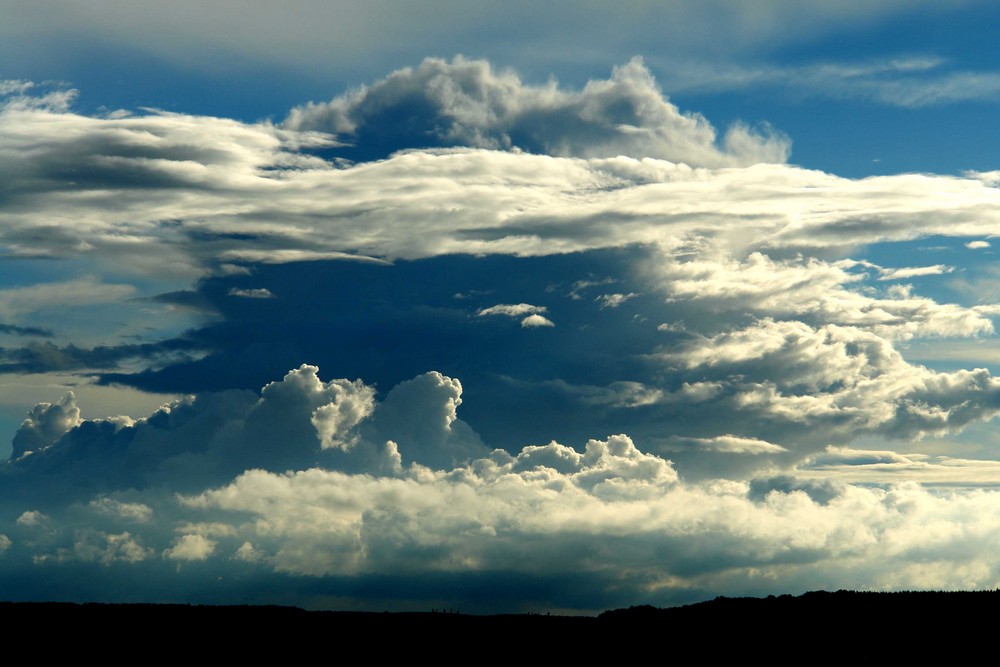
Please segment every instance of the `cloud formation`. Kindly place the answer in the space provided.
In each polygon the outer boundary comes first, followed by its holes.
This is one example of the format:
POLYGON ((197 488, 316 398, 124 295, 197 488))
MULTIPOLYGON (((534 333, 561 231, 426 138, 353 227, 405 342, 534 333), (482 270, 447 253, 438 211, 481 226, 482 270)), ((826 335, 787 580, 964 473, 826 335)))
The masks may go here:
MULTIPOLYGON (((340 168, 303 150, 338 150, 329 135, 260 124, 161 112, 92 118, 49 107, 25 109, 9 105, 0 113, 0 167, 11 176, 4 180, 4 228, 0 240, 5 257, 82 259, 98 270, 112 256, 122 269, 167 280, 229 270, 233 265, 330 259, 413 258, 453 253, 538 255, 652 242, 672 253, 710 244, 739 251, 816 250, 937 235, 986 237, 995 230, 998 190, 974 175, 966 178, 914 174, 853 180, 782 164, 760 164, 743 169, 698 169, 645 156, 656 137, 637 140, 632 154, 568 159, 556 146, 550 156, 460 147, 398 153, 389 159, 340 168), (402 211, 409 224, 397 224, 402 211)), ((592 94, 611 109, 635 109, 635 89, 645 85, 640 65, 632 63, 621 81, 604 82, 589 93, 550 93, 576 110, 592 94)), ((496 78, 486 63, 463 60, 460 66, 436 61, 427 66, 448 79, 453 67, 496 78)), ((679 115, 671 121, 707 137, 704 121, 679 115)), ((398 75, 419 94, 417 70, 398 75)), ((4 297, 13 306, 31 294, 13 290, 4 297)), ((670 105, 657 95, 659 114, 670 105)))
POLYGON ((545 605, 578 610, 763 590, 780 580, 787 590, 830 585, 873 588, 995 586, 995 491, 966 488, 993 475, 988 442, 940 454, 1000 412, 1000 384, 986 357, 923 366, 911 357, 917 344, 941 351, 992 340, 999 311, 983 252, 1000 222, 1000 192, 991 173, 844 178, 787 164, 787 140, 735 127, 722 140, 705 118, 677 110, 638 59, 577 90, 529 83, 482 60, 429 60, 323 103, 296 108, 281 125, 154 111, 84 115, 72 111, 73 93, 8 82, 0 118, 0 254, 22 269, 0 289, 0 372, 77 371, 81 380, 183 395, 149 414, 85 419, 73 393, 33 407, 14 436, 11 459, 0 468, 0 580, 43 595, 62 572, 90 567, 76 594, 115 597, 119 580, 163 599, 176 583, 221 601, 289 589, 294 599, 423 605, 441 594, 484 606, 520 581, 525 594, 508 609, 545 605))
POLYGON ((708 167, 748 165, 760 162, 785 162, 789 152, 789 139, 766 128, 755 133, 743 125, 733 125, 719 143, 714 128, 701 115, 683 114, 666 99, 639 57, 615 69, 608 81, 590 81, 582 91, 563 91, 552 81, 546 86, 525 86, 513 72, 494 72, 488 61, 457 58, 452 60, 426 59, 417 69, 401 69, 383 80, 322 104, 312 104, 294 109, 283 124, 293 130, 321 130, 354 140, 365 158, 383 157, 400 147, 428 147, 461 146, 529 152, 564 157, 649 157, 708 167))
MULTIPOLYGON (((626 434, 588 440, 580 450, 557 443, 526 446, 514 453, 472 447, 466 430, 460 458, 455 455, 459 384, 435 373, 424 374, 340 421, 358 436, 346 449, 358 449, 392 435, 382 451, 388 458, 370 458, 357 470, 346 455, 318 467, 276 452, 300 447, 322 455, 326 433, 322 407, 356 405, 361 384, 338 380, 323 382, 305 365, 251 397, 199 397, 128 425, 119 424, 118 456, 151 455, 139 432, 158 431, 157 450, 173 449, 174 457, 155 461, 161 485, 135 486, 134 480, 107 475, 108 486, 69 505, 41 495, 5 493, 0 504, 4 528, 0 578, 7 581, 29 560, 34 575, 93 563, 97 580, 145 571, 153 575, 145 585, 152 592, 165 571, 173 581, 193 583, 239 565, 241 575, 202 599, 233 600, 246 593, 240 580, 295 586, 300 579, 347 600, 387 577, 436 577, 443 594, 475 609, 497 609, 497 597, 511 575, 538 582, 499 608, 519 611, 543 604, 592 610, 630 600, 663 604, 713 589, 750 594, 763 590, 760 575, 782 578, 794 591, 849 582, 854 586, 882 588, 953 588, 994 586, 993 545, 1000 532, 997 491, 931 492, 904 480, 884 488, 850 484, 850 469, 916 465, 912 459, 893 453, 832 448, 808 461, 800 471, 824 472, 827 482, 777 475, 739 481, 716 478, 698 482, 683 479, 668 459, 641 450, 626 434), (163 492, 189 477, 191 467, 177 465, 181 456, 236 445, 244 449, 235 475, 177 495, 163 492), (253 445, 246 438, 266 427, 280 429, 253 445), (239 421, 247 427, 240 438, 223 443, 239 421), (574 573, 564 588, 558 584, 560 571, 574 573), (475 591, 459 592, 473 577, 480 582, 475 591), (185 567, 163 570, 168 562, 185 567)), ((756 439, 728 435, 674 442, 675 448, 696 447, 720 455, 765 456, 782 452, 782 447, 756 439)), ((26 460, 103 446, 93 439, 101 422, 79 422, 26 460)), ((15 473, 24 485, 40 484, 55 470, 23 466, 5 470, 4 490, 15 473)), ((62 479, 97 472, 63 469, 62 479)), ((431 594, 415 591, 413 601, 434 599, 431 594)))
POLYGON ((669 80, 672 89, 678 91, 714 91, 769 87, 783 88, 787 96, 844 99, 865 99, 884 105, 911 108, 939 106, 960 102, 996 99, 1000 93, 1000 73, 993 71, 962 70, 940 57, 928 55, 896 57, 852 63, 832 62, 795 65, 761 64, 757 65, 694 63, 676 68, 669 80))

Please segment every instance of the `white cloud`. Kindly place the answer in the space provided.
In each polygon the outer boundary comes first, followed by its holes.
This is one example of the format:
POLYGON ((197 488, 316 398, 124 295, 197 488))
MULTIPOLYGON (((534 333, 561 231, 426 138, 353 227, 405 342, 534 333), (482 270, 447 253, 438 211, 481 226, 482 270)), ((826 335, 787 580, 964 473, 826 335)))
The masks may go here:
POLYGON ((501 304, 478 310, 478 316, 502 315, 514 318, 521 318, 521 324, 522 328, 554 327, 555 325, 552 321, 541 314, 548 312, 547 307, 522 303, 517 304, 501 304))
POLYGON ((121 501, 105 496, 101 496, 89 502, 90 507, 102 514, 113 517, 139 523, 146 523, 154 517, 152 508, 142 503, 121 501))
POLYGON ((29 452, 37 451, 51 445, 81 422, 80 410, 76 403, 76 398, 73 392, 67 392, 58 403, 39 403, 29 412, 28 416, 22 423, 13 440, 12 458, 17 459, 29 452))
POLYGON ((946 267, 925 267, 917 269, 883 269, 867 263, 850 260, 828 262, 817 259, 774 260, 761 252, 752 252, 745 259, 739 260, 718 251, 710 251, 682 261, 660 261, 650 268, 651 273, 661 276, 663 293, 671 300, 699 302, 712 311, 753 312, 766 317, 814 318, 820 322, 865 328, 891 340, 904 340, 917 336, 974 336, 993 332, 992 322, 980 311, 912 295, 907 289, 898 289, 881 295, 855 287, 865 276, 850 270, 859 265, 877 269, 881 277, 899 278, 942 273, 946 267))
POLYGON ((214 552, 216 547, 216 543, 204 536, 196 534, 186 534, 178 538, 173 546, 163 552, 163 556, 168 559, 180 561, 203 561, 209 558, 214 552))
MULTIPOLYGON (((371 576, 475 575, 485 584, 498 573, 519 573, 543 584, 573 570, 597 601, 614 589, 626 599, 665 604, 692 589, 721 593, 758 592, 762 576, 807 587, 934 588, 992 587, 999 581, 991 569, 1000 528, 1000 491, 962 490, 962 485, 994 475, 996 463, 832 447, 801 460, 792 477, 780 475, 740 481, 700 475, 685 479, 667 459, 644 450, 625 434, 590 440, 579 450, 555 442, 526 446, 516 452, 488 451, 457 417, 462 385, 435 372, 398 386, 355 427, 363 439, 378 441, 391 432, 398 439, 407 464, 356 471, 307 464, 271 471, 255 468, 246 458, 230 477, 176 496, 162 491, 191 470, 164 459, 162 485, 128 491, 127 496, 95 495, 84 504, 56 504, 43 521, 38 510, 23 511, 5 552, 34 561, 33 567, 80 562, 139 568, 159 554, 168 561, 203 563, 223 577, 231 563, 291 577, 348 577, 354 583, 371 576), (947 493, 926 490, 911 482, 891 483, 912 474, 930 483, 953 485, 947 493), (128 531, 93 527, 93 520, 130 523, 128 531), (411 461, 436 458, 435 470, 411 461), (796 577, 788 580, 788 562, 796 563, 796 577)), ((312 405, 342 403, 365 387, 339 381, 319 382, 312 367, 301 367, 267 388, 257 401, 216 400, 215 415, 203 404, 200 416, 191 411, 204 397, 151 417, 164 448, 201 448, 190 425, 199 421, 218 425, 204 442, 216 441, 233 428, 237 405, 249 405, 255 434, 284 433, 283 446, 299 427, 311 428, 312 405)), ((784 445, 728 432, 718 436, 671 439, 666 454, 696 450, 720 460, 775 462, 789 453, 784 445)), ((906 407, 912 409, 961 385, 961 374, 926 374, 906 407)), ((750 354, 731 355, 721 340, 716 364, 752 359, 750 354)), ((7 494, 0 507, 4 513, 25 501, 7 494)), ((126 448, 133 457, 144 444, 134 439, 126 448)), ((587 605, 587 596, 559 604, 587 605)), ((860 398, 852 406, 857 409, 872 399, 860 398)))
POLYGON ((699 447, 712 451, 754 455, 783 453, 787 451, 784 447, 754 438, 748 438, 728 435, 711 438, 695 438, 689 439, 699 447))
POLYGON ((932 265, 934 266, 901 268, 879 268, 880 275, 878 279, 884 281, 906 279, 910 278, 951 273, 955 268, 943 265, 932 265))
POLYGON ((941 373, 907 363, 886 339, 857 328, 828 325, 815 329, 800 322, 762 320, 753 326, 707 338, 692 339, 661 355, 664 362, 702 371, 695 378, 720 382, 732 395, 732 413, 748 412, 758 419, 776 419, 791 423, 824 425, 826 437, 832 439, 841 428, 855 436, 865 432, 879 432, 895 437, 919 437, 926 434, 954 431, 975 420, 988 420, 999 413, 1000 382, 984 369, 941 373))
POLYGON ((991 247, 991 245, 988 241, 978 240, 976 241, 971 241, 964 244, 966 248, 973 249, 982 249, 991 247))
POLYGON ((501 304, 478 310, 478 316, 500 315, 504 315, 515 318, 525 315, 538 314, 547 312, 547 308, 543 306, 539 306, 523 303, 517 304, 501 304))
POLYGON ((275 298, 274 294, 266 288, 252 288, 248 289, 232 288, 228 291, 228 295, 243 298, 266 299, 270 299, 275 298))
MULTIPOLYGON (((113 260, 121 269, 172 277, 213 272, 219 263, 292 261, 329 258, 418 258, 452 253, 542 255, 642 243, 659 245, 667 252, 712 244, 741 254, 796 249, 805 252, 936 235, 989 236, 999 222, 1000 192, 981 179, 913 174, 852 180, 781 164, 761 164, 744 169, 699 169, 646 157, 561 158, 504 151, 449 149, 405 152, 381 161, 340 168, 295 150, 300 145, 329 143, 329 138, 258 124, 166 113, 120 118, 90 118, 67 112, 6 109, 0 116, 0 163, 11 176, 3 185, 7 200, 0 244, 8 254, 113 260)), ((80 298, 124 298, 127 287, 82 280, 45 289, 65 304, 68 287, 80 298)), ((0 303, 23 308, 46 294, 9 290, 0 303)), ((600 99, 638 82, 604 82, 594 94, 600 99)), ((462 66, 487 71, 485 63, 462 66)))
POLYGON ((494 72, 488 61, 456 58, 452 62, 427 58, 418 68, 398 70, 383 80, 321 104, 311 103, 293 110, 284 124, 294 130, 320 130, 355 139, 359 145, 389 137, 398 142, 394 148, 437 146, 468 146, 495 149, 523 149, 530 152, 567 157, 651 157, 700 166, 731 166, 787 160, 790 141, 768 128, 756 131, 736 123, 719 142, 714 129, 701 115, 683 114, 665 98, 640 57, 614 69, 610 81, 590 81, 581 92, 560 90, 553 81, 545 86, 525 86, 513 72, 494 72))
POLYGON ((525 328, 550 327, 554 327, 555 325, 552 321, 542 315, 532 314, 521 320, 521 326, 525 328))
POLYGON ((696 485, 679 482, 666 461, 638 452, 627 438, 617 436, 604 441, 590 441, 584 454, 557 444, 526 448, 515 457, 498 453, 465 469, 431 475, 415 470, 401 479, 380 479, 316 470, 280 475, 251 470, 226 487, 185 498, 184 503, 197 511, 248 512, 258 520, 240 525, 241 541, 269 547, 270 561, 278 571, 306 575, 355 575, 370 571, 416 574, 446 569, 458 573, 512 571, 543 576, 568 569, 588 573, 595 583, 613 572, 614 586, 642 587, 658 582, 653 600, 670 599, 671 589, 752 590, 760 577, 787 577, 786 564, 795 561, 802 586, 816 587, 820 581, 860 588, 991 587, 998 580, 989 565, 1000 526, 995 517, 1000 494, 993 492, 931 493, 910 482, 883 489, 841 485, 775 484, 755 490, 746 484, 717 481, 696 485))
POLYGON ((49 521, 49 517, 42 513, 37 511, 30 510, 22 513, 18 518, 16 522, 18 526, 35 527, 44 526, 49 521))
POLYGON ((251 542, 245 541, 236 551, 233 558, 239 561, 254 563, 259 562, 265 557, 259 550, 255 548, 251 542))
POLYGON ((601 303, 601 308, 616 308, 627 301, 637 296, 636 293, 623 294, 619 293, 610 294, 601 295, 597 298, 601 303))

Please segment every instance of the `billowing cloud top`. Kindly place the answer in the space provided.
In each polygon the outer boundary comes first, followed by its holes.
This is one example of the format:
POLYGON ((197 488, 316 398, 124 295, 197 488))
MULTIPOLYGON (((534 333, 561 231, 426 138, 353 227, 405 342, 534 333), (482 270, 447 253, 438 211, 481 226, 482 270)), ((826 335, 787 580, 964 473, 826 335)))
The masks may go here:
POLYGON ((523 151, 562 157, 649 157, 709 167, 748 165, 760 162, 784 162, 789 155, 789 139, 766 128, 756 133, 739 124, 729 129, 719 145, 715 129, 699 114, 684 114, 666 99, 639 57, 615 69, 609 81, 590 81, 582 91, 564 91, 553 81, 543 87, 523 84, 514 72, 494 72, 488 61, 457 58, 451 62, 429 58, 415 69, 405 68, 376 83, 321 104, 311 104, 293 110, 284 124, 291 129, 324 131, 357 141, 360 156, 373 157, 404 147, 463 146, 523 151))

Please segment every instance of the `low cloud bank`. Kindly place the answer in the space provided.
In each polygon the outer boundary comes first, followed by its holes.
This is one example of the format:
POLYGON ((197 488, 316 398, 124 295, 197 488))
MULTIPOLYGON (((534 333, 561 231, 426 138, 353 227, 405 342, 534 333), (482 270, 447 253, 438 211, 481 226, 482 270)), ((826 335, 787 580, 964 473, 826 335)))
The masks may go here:
MULTIPOLYGON (((202 580, 208 574, 235 579, 211 593, 213 601, 247 595, 239 580, 283 582, 343 601, 382 578, 432 577, 444 583, 443 593, 475 609, 490 609, 486 598, 516 577, 526 587, 517 603, 499 595, 503 611, 545 605, 589 610, 626 601, 663 604, 719 592, 752 593, 768 589, 764 581, 779 576, 786 591, 820 587, 957 588, 996 586, 994 547, 1000 531, 1000 491, 928 491, 911 481, 866 488, 831 478, 811 481, 806 475, 820 463, 847 467, 908 461, 901 456, 848 456, 844 449, 810 461, 799 473, 774 474, 762 469, 751 479, 686 481, 668 459, 642 450, 625 434, 592 439, 577 449, 557 443, 526 446, 516 453, 488 449, 457 413, 463 391, 459 381, 431 372, 397 386, 380 400, 361 381, 321 380, 315 367, 304 365, 256 392, 229 392, 180 400, 144 419, 80 420, 72 397, 37 407, 18 434, 22 446, 0 475, 0 577, 37 579, 96 568, 96 577, 149 575, 148 582, 130 591, 131 598, 202 580), (458 593, 462 582, 477 581, 477 592, 458 593), (584 591, 564 589, 566 571, 584 591)), ((757 457, 781 453, 782 447, 756 439, 731 435, 673 443, 724 455, 757 457)), ((409 605, 435 599, 427 592, 414 592, 409 605)), ((67 597, 86 594, 83 583, 67 597)), ((271 599, 264 585, 259 600, 271 599)))

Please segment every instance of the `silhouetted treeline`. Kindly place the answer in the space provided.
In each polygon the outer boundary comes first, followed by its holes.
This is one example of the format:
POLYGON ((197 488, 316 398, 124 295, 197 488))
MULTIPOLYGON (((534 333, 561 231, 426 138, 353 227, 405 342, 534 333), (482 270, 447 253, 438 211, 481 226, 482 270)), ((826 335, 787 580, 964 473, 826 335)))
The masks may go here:
POLYGON ((1000 591, 951 593, 935 592, 870 593, 840 591, 762 598, 723 598, 677 608, 634 607, 605 612, 596 618, 536 614, 479 616, 456 613, 375 613, 312 611, 279 606, 209 606, 128 604, 0 603, 4 638, 12 645, 31 646, 49 656, 90 655, 126 651, 139 660, 151 657, 237 657, 294 659, 318 655, 335 662, 352 655, 364 660, 424 656, 451 664, 487 658, 515 659, 532 662, 544 659, 656 660, 663 663, 731 657, 773 662, 809 662, 835 657, 864 662, 894 660, 902 657, 949 658, 987 656, 995 639, 1000 591))

